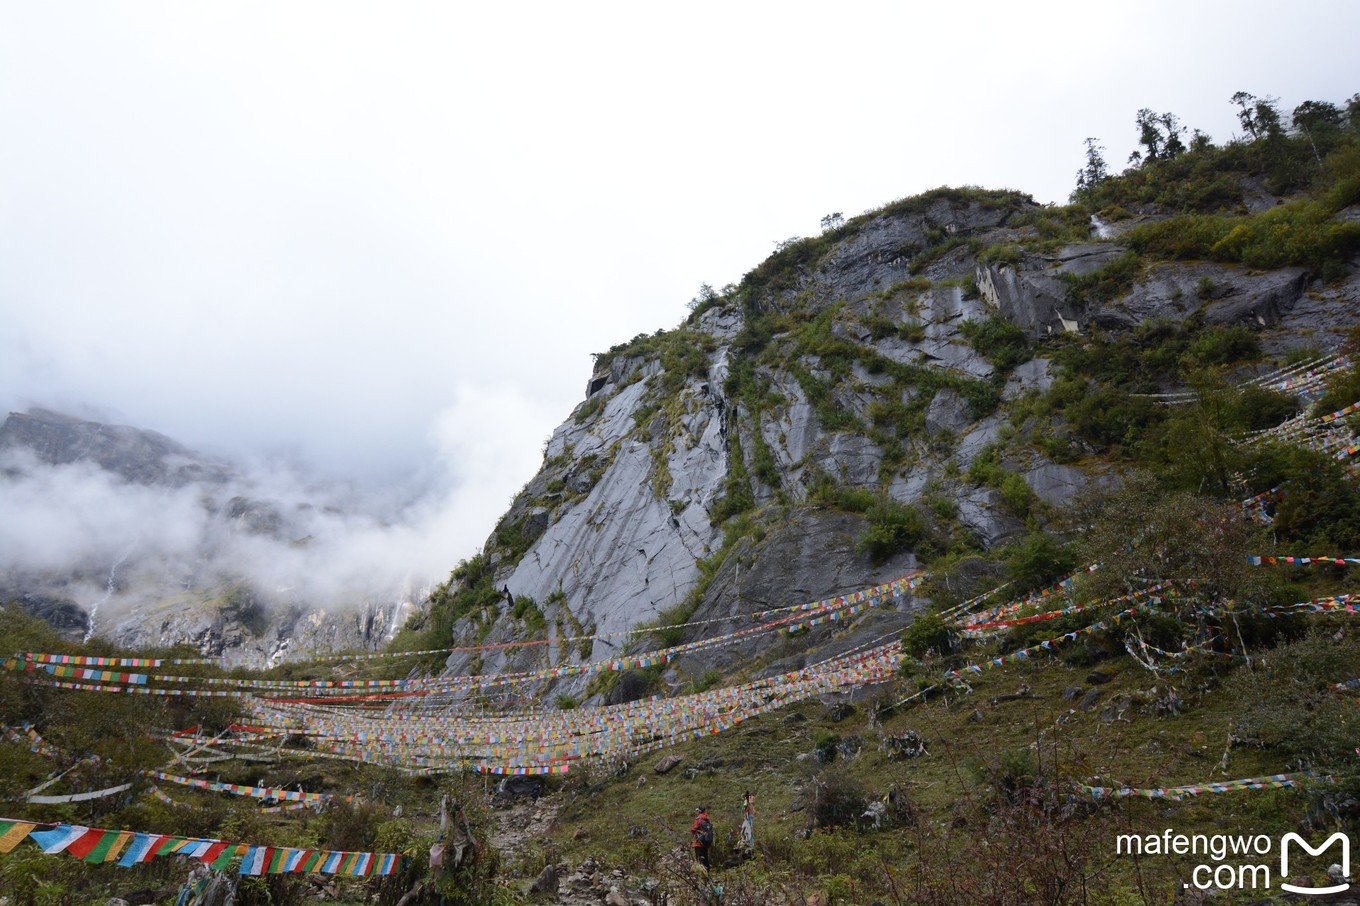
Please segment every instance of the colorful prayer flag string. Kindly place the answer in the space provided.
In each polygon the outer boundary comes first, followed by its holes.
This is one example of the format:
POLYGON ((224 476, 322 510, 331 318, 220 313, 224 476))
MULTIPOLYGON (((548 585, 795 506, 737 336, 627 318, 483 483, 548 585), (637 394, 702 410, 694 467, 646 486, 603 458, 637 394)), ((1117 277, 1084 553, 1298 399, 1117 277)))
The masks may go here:
POLYGON ((321 872, 356 877, 389 876, 404 867, 409 857, 394 853, 343 852, 267 846, 121 830, 109 830, 69 824, 43 825, 18 819, 0 818, 0 853, 9 853, 26 838, 48 855, 67 853, 88 863, 115 863, 124 868, 144 864, 159 856, 176 855, 198 859, 216 870, 227 870, 233 860, 240 858, 239 874, 248 875, 321 872))

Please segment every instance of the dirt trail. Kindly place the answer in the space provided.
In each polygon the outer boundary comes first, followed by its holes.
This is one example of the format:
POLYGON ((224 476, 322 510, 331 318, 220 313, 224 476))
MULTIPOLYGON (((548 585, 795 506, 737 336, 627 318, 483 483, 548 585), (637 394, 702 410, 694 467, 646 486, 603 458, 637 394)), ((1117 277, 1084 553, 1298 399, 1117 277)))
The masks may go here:
POLYGON ((508 808, 493 810, 493 828, 490 841, 493 847, 507 855, 513 854, 526 844, 543 840, 557 816, 559 804, 554 797, 543 797, 536 800, 527 799, 517 802, 508 808))

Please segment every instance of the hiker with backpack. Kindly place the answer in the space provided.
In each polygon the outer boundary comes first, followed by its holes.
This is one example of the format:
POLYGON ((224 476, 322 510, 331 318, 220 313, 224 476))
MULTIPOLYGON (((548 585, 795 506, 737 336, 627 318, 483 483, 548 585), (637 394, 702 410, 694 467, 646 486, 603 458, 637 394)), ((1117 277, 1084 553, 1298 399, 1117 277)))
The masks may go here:
POLYGON ((706 807, 701 805, 695 811, 695 817, 691 830, 693 841, 694 860, 706 870, 710 869, 710 851, 715 838, 713 826, 706 807))

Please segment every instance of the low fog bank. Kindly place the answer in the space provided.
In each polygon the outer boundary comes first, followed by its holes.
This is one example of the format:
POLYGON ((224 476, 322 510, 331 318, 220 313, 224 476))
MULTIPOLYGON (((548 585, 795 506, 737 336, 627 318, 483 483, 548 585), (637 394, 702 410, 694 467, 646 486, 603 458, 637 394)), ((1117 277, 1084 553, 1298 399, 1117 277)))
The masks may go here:
POLYGON ((461 560, 474 554, 517 489, 538 468, 539 446, 509 429, 498 437, 479 437, 469 429, 494 412, 506 425, 539 417, 522 399, 460 387, 451 406, 437 417, 429 430, 439 457, 406 483, 378 488, 318 477, 297 462, 200 460, 214 465, 183 481, 135 482, 86 458, 61 463, 21 445, 0 450, 0 600, 23 597, 73 603, 91 615, 95 633, 112 635, 119 621, 146 619, 144 611, 240 600, 242 587, 266 610, 341 612, 366 607, 387 614, 384 638, 400 627, 392 615, 411 613, 461 560))

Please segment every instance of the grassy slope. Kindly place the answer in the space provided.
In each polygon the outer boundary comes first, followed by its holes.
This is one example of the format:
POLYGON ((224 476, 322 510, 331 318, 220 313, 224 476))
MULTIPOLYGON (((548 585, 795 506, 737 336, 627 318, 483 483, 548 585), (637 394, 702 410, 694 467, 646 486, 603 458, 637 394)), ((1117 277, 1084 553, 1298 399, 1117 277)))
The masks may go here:
MULTIPOLYGON (((1097 665, 1114 678, 1098 687, 1084 683, 1092 667, 1070 667, 1055 659, 1010 665, 968 678, 973 691, 895 709, 876 729, 869 726, 874 704, 889 705, 911 694, 916 683, 904 680, 879 690, 850 717, 836 722, 823 704, 805 703, 673 750, 686 761, 664 776, 653 771, 659 756, 649 756, 595 788, 574 780, 564 786, 558 828, 548 846, 571 863, 590 854, 640 873, 655 865, 659 854, 685 842, 694 804, 709 804, 719 828, 718 860, 731 855, 744 789, 758 796, 760 857, 738 870, 767 883, 844 893, 846 877, 882 878, 880 855, 897 872, 910 877, 920 850, 947 843, 978 870, 987 870, 987 855, 974 835, 996 792, 990 777, 1019 752, 1036 751, 1040 770, 1054 777, 1081 782, 1152 787, 1177 786, 1278 773, 1287 769, 1279 754, 1256 748, 1232 748, 1226 768, 1220 766, 1237 705, 1221 687, 1189 699, 1182 715, 1156 718, 1131 707, 1122 721, 1101 718, 1109 701, 1149 689, 1159 681, 1127 656, 1097 665), (801 792, 838 774, 873 799, 895 787, 917 809, 914 825, 878 832, 819 829, 807 840, 798 839, 810 822, 807 809, 793 810, 801 792), (893 761, 878 747, 882 734, 900 735, 911 728, 927 738, 930 756, 893 761), (860 755, 821 766, 812 755, 817 739, 829 734, 864 739, 860 755), (1091 710, 1079 711, 1061 695, 1070 687, 1100 688, 1102 698, 1091 710), (1034 697, 991 704, 991 698, 1013 694, 1023 683, 1034 697), (689 777, 684 768, 705 765, 714 767, 689 777)), ((1279 833, 1293 829, 1307 808, 1302 794, 1286 790, 1235 792, 1171 801, 1130 800, 1101 809, 1100 832, 1087 842, 1087 868, 1113 900, 1132 894, 1139 883, 1133 861, 1115 858, 1115 828, 1153 834, 1170 825, 1182 833, 1279 833)), ((1143 863, 1143 883, 1169 894, 1194 861, 1165 859, 1143 863)), ((890 896, 891 887, 872 881, 866 885, 876 896, 890 896)))

